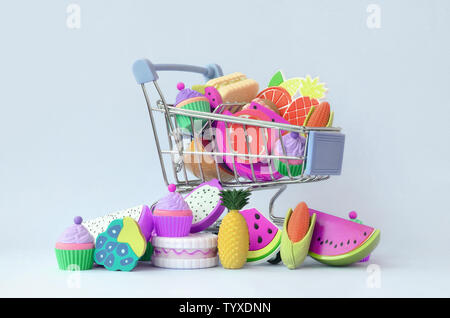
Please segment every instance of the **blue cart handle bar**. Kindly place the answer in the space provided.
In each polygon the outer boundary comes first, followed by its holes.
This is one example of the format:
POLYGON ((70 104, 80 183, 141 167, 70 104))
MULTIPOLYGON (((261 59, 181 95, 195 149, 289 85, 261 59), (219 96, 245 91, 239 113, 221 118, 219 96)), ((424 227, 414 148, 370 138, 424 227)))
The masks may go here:
POLYGON ((132 69, 136 80, 138 84, 143 84, 154 81, 158 80, 159 77, 157 71, 176 71, 198 73, 204 75, 206 81, 218 77, 223 76, 222 70, 220 66, 216 64, 209 64, 205 67, 188 65, 182 64, 155 64, 151 63, 148 59, 141 59, 134 62, 132 69))

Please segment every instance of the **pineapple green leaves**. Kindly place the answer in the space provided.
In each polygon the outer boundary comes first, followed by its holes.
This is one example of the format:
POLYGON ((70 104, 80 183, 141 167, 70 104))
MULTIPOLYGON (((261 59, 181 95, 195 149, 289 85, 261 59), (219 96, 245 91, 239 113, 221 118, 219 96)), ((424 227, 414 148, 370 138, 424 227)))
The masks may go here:
POLYGON ((238 211, 242 209, 247 204, 249 200, 249 196, 251 195, 251 191, 246 189, 247 190, 238 190, 234 189, 232 190, 224 190, 220 191, 220 196, 222 201, 222 205, 226 207, 229 211, 236 210, 238 211))

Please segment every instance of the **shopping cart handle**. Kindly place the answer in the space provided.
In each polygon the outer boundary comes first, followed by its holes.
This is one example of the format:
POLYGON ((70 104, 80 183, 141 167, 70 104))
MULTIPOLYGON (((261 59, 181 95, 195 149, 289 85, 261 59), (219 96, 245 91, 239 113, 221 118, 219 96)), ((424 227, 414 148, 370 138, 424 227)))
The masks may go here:
POLYGON ((181 64, 155 64, 151 63, 148 59, 141 59, 134 62, 132 69, 133 69, 133 73, 138 84, 144 84, 149 82, 158 80, 159 77, 157 71, 177 71, 197 73, 203 74, 206 80, 209 80, 218 77, 223 76, 222 70, 220 66, 216 64, 209 64, 205 67, 196 66, 181 64))

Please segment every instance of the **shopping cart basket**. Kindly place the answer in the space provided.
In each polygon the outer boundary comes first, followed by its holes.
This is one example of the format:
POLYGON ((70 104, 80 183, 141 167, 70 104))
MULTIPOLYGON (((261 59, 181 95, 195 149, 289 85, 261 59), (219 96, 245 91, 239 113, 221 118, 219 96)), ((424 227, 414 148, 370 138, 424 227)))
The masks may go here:
MULTIPOLYGON (((178 108, 167 102, 158 83, 158 73, 162 71, 177 71, 197 73, 202 74, 206 80, 223 76, 222 69, 216 64, 210 64, 205 67, 177 64, 154 64, 145 58, 137 61, 133 64, 133 72, 137 82, 141 86, 147 106, 164 181, 167 186, 171 183, 175 184, 178 192, 188 192, 206 180, 201 162, 194 163, 198 168, 198 177, 190 176, 185 160, 187 157, 208 155, 214 158, 215 168, 217 172, 217 177, 224 188, 248 188, 252 190, 275 189, 275 193, 271 198, 269 204, 269 216, 278 225, 283 224, 283 218, 274 215, 274 202, 286 188, 290 184, 315 182, 326 180, 332 175, 339 175, 341 170, 345 137, 337 127, 309 127, 230 116, 224 113, 233 112, 242 108, 243 104, 223 104, 216 108, 213 113, 208 113, 178 108), (219 150, 216 146, 210 151, 203 151, 197 148, 197 142, 193 143, 195 149, 189 149, 183 141, 187 138, 194 139, 212 130, 219 123, 228 127, 232 125, 240 125, 243 129, 247 151, 238 152, 230 148, 219 150), (263 137, 266 150, 268 140, 265 136, 276 136, 280 137, 283 155, 274 155, 268 152, 262 153, 252 153, 249 143, 250 138, 248 132, 249 127, 257 128, 264 132, 263 137), (286 148, 281 137, 288 132, 297 132, 306 138, 305 147, 305 153, 301 156, 286 156, 286 148), (228 158, 232 177, 222 181, 219 164, 221 158, 228 158), (273 160, 284 160, 287 164, 287 176, 280 177, 273 169, 273 160), (249 166, 249 173, 245 178, 238 173, 236 166, 239 158, 246 158, 249 166), (191 132, 179 128, 175 116, 187 116, 191 122, 191 132), (266 177, 262 179, 257 177, 255 171, 256 161, 265 161, 267 170, 266 177), (292 176, 290 160, 302 160, 303 164, 299 175, 292 176), (153 105, 150 99, 148 83, 152 83, 159 98, 153 105), (163 133, 155 120, 158 113, 165 122, 163 133), (164 150, 159 135, 164 134, 168 139, 168 147, 164 150), (203 124, 200 129, 193 124, 200 120, 203 124), (173 177, 169 179, 169 165, 173 177), (270 130, 270 134, 265 133, 270 130)), ((225 129, 225 138, 230 139, 229 130, 225 129)))

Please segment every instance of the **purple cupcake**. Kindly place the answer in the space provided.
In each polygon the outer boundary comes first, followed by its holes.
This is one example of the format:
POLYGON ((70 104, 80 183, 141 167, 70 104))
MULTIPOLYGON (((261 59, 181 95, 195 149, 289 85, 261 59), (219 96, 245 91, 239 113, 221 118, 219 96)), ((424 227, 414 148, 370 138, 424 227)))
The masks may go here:
POLYGON ((93 267, 94 257, 93 257, 95 248, 94 243, 94 239, 87 229, 82 224, 82 218, 78 216, 74 218, 74 224, 66 229, 60 237, 55 246, 55 251, 58 265, 61 270, 88 270, 93 267))
MULTIPOLYGON (((203 112, 211 112, 209 101, 205 96, 198 92, 194 90, 185 87, 184 83, 179 82, 177 86, 179 92, 177 95, 176 100, 175 107, 185 109, 203 112)), ((192 132, 191 117, 182 115, 177 115, 176 120, 179 127, 183 129, 187 129, 188 131, 192 132)), ((196 130, 196 122, 200 122, 200 128, 205 124, 207 120, 193 117, 194 123, 194 127, 196 130)))
POLYGON ((153 212, 153 217, 156 234, 159 236, 168 237, 180 237, 189 235, 192 223, 193 217, 192 211, 181 195, 175 191, 177 186, 171 184, 168 188, 170 193, 166 196, 158 201, 153 212))
MULTIPOLYGON (((276 156, 290 156, 301 157, 304 155, 305 149, 306 138, 302 136, 296 132, 290 132, 282 137, 282 139, 286 153, 285 155, 283 149, 280 139, 276 141, 272 154, 276 156)), ((288 165, 289 163, 290 174, 294 177, 300 175, 302 171, 302 166, 303 160, 299 159, 274 159, 274 163, 276 170, 280 173, 285 176, 289 176, 288 165)))

